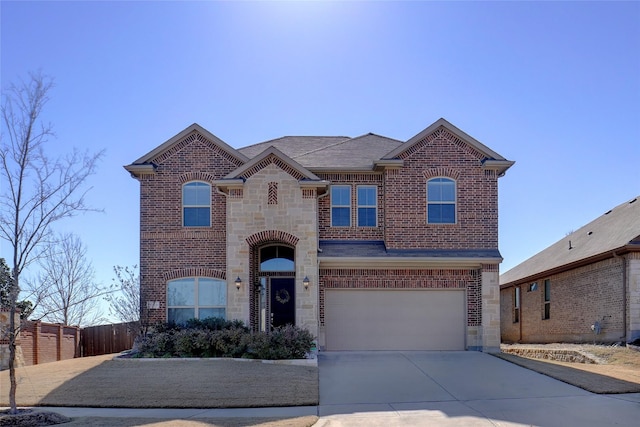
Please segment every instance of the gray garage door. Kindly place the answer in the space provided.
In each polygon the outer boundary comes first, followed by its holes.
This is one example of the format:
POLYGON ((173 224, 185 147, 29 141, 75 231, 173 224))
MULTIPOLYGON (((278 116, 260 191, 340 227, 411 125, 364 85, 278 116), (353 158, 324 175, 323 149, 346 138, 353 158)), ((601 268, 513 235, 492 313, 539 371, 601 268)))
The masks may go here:
POLYGON ((466 323, 465 293, 461 290, 325 290, 325 310, 326 350, 465 350, 466 323))

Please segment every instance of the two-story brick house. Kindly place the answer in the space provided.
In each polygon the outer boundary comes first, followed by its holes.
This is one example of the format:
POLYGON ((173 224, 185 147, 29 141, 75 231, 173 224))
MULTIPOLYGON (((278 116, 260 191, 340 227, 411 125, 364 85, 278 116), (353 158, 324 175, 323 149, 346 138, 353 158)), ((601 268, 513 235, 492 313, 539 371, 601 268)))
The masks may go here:
POLYGON ((141 298, 143 314, 151 322, 215 316, 242 320, 256 331, 290 323, 309 329, 317 338, 321 350, 449 349, 496 350, 500 342, 500 305, 497 268, 502 259, 498 250, 498 179, 513 164, 442 118, 406 142, 371 134, 355 137, 283 137, 236 150, 195 123, 125 168, 140 182, 140 245, 141 298))

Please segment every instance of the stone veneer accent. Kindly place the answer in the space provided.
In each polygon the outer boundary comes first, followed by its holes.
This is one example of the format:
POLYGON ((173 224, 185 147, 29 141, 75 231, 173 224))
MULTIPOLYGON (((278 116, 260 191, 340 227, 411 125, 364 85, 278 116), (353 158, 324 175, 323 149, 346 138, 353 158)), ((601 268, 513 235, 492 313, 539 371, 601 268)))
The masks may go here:
POLYGON ((318 314, 317 223, 317 200, 303 197, 303 191, 298 180, 279 167, 278 162, 268 162, 260 171, 252 168, 252 172, 243 185, 243 199, 227 199, 227 277, 241 277, 244 283, 240 291, 229 292, 227 312, 229 318, 242 320, 251 325, 251 299, 255 297, 253 288, 257 277, 251 262, 251 250, 267 243, 280 243, 295 247, 296 313, 296 325, 306 328, 316 337, 318 330, 318 314), (269 191, 270 183, 277 183, 278 193, 278 204, 269 204, 269 191), (301 282, 306 275, 312 284, 306 291, 301 282))

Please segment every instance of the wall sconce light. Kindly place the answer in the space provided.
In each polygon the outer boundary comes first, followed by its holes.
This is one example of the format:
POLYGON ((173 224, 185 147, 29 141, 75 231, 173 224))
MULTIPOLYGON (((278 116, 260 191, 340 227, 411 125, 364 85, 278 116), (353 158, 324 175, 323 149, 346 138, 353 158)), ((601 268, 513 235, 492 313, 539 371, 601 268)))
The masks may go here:
POLYGON ((303 280, 303 284, 306 291, 307 290, 309 286, 310 282, 308 277, 306 275, 303 280))
POLYGON ((242 281, 239 276, 238 276, 236 280, 235 279, 235 283, 237 290, 240 290, 241 284, 242 286, 242 281))

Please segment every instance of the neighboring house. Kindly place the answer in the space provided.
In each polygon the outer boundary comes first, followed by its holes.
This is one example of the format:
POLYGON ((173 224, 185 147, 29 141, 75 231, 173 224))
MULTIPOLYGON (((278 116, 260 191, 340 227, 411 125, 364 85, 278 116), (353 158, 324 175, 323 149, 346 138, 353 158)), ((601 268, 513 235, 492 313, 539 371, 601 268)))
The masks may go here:
POLYGON ((498 267, 502 259, 498 250, 498 179, 513 164, 442 118, 406 142, 369 133, 358 137, 284 137, 236 150, 195 123, 125 168, 141 183, 140 241, 141 295, 143 317, 151 321, 181 321, 212 316, 241 320, 257 331, 288 324, 304 327, 317 337, 320 350, 387 350, 497 350, 500 343, 498 267))
POLYGON ((635 198, 616 207, 500 276, 501 300, 501 333, 503 342, 538 343, 561 342, 632 342, 640 337, 640 201, 635 198))

